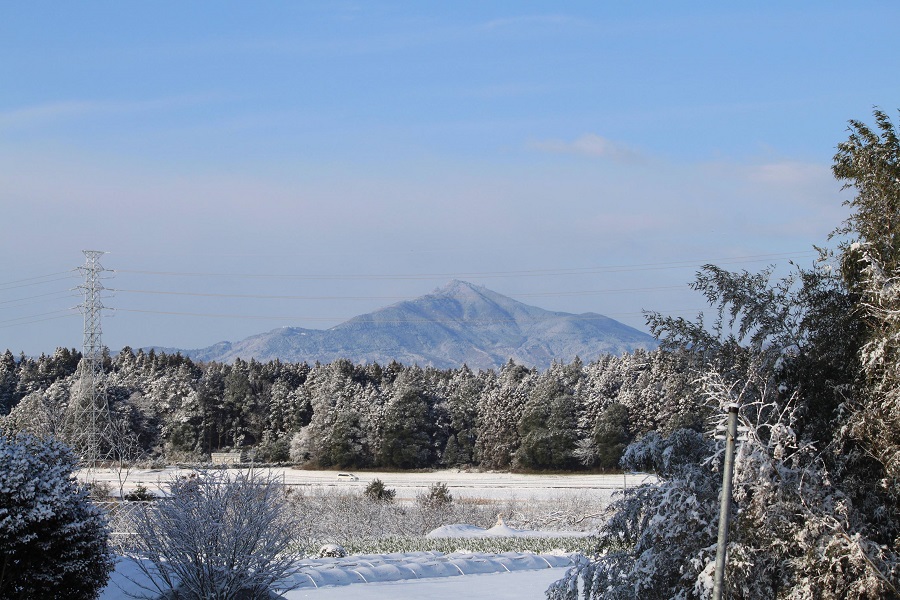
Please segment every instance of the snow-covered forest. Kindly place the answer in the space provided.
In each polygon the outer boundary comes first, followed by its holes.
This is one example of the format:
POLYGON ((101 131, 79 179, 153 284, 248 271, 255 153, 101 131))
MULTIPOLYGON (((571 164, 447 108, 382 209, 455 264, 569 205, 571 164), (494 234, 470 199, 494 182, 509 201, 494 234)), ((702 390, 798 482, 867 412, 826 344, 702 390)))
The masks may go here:
MULTIPOLYGON (((576 469, 586 467, 615 468, 628 441, 652 429, 668 432, 683 426, 702 429, 707 410, 691 384, 694 356, 686 352, 640 351, 619 357, 610 355, 596 362, 560 364, 541 372, 511 363, 498 371, 444 370, 392 364, 355 365, 343 360, 324 365, 246 362, 198 364, 179 356, 124 349, 106 363, 106 388, 114 416, 131 442, 130 458, 171 462, 205 462, 213 451, 246 448, 257 462, 294 462, 334 468, 414 468, 472 466, 496 469, 576 469)), ((79 352, 62 348, 50 356, 16 358, 8 351, 0 357, 0 399, 6 428, 66 436, 66 409, 78 376, 79 352)))

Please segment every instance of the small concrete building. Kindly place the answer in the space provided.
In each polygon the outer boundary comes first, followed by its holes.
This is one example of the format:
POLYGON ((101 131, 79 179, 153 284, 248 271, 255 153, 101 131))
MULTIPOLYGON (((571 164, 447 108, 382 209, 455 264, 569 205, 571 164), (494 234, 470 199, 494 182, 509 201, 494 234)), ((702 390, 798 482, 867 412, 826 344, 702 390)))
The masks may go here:
POLYGON ((249 462, 246 450, 237 452, 215 452, 211 453, 211 461, 213 465, 218 465, 241 464, 249 462))

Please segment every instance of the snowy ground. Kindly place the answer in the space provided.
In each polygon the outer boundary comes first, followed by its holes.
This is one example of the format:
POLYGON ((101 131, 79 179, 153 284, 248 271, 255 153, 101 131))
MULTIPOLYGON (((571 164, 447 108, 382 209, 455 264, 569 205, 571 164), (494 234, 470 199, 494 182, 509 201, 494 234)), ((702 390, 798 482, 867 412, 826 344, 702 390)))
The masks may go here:
MULTIPOLYGON (((647 474, 614 475, 580 474, 550 475, 531 475, 495 472, 466 472, 451 470, 428 472, 360 472, 341 476, 335 471, 316 471, 287 468, 272 468, 274 472, 288 485, 317 489, 337 488, 362 490, 374 479, 381 479, 387 487, 397 490, 397 500, 401 502, 414 500, 416 495, 438 481, 446 483, 455 498, 476 498, 490 500, 559 498, 589 493, 607 502, 614 491, 637 486, 647 480, 647 474)), ((133 469, 127 473, 106 469, 79 472, 80 479, 108 482, 114 491, 118 490, 121 475, 126 493, 140 484, 151 490, 157 490, 180 474, 189 473, 188 469, 169 467, 164 469, 133 469)))
MULTIPOLYGON (((304 560, 292 581, 296 588, 283 593, 286 600, 312 599, 323 600, 352 597, 356 600, 407 599, 454 599, 465 598, 490 600, 543 598, 546 587, 563 576, 573 560, 565 555, 540 555, 524 553, 484 554, 458 553, 447 555, 439 553, 420 552, 388 555, 360 555, 343 558, 304 560)), ((146 581, 133 561, 123 560, 118 563, 110 583, 100 596, 100 600, 116 600, 147 592, 146 581)))
MULTIPOLYGON (((490 554, 461 552, 445 555, 433 551, 376 555, 357 555, 339 559, 310 559, 305 561, 296 576, 297 588, 283 594, 287 600, 311 599, 324 600, 352 597, 356 600, 459 599, 542 599, 548 585, 562 577, 573 561, 568 555, 519 553, 490 554)), ((376 477, 397 491, 398 502, 412 502, 417 494, 439 481, 447 484, 454 497, 494 501, 539 499, 544 500, 590 495, 603 502, 608 501, 616 490, 639 485, 648 479, 645 474, 613 475, 533 475, 447 471, 420 473, 361 472, 340 475, 336 472, 280 468, 272 470, 288 485, 322 490, 337 489, 362 491, 376 477)), ((140 580, 139 571, 130 561, 121 561, 100 600, 116 600, 129 597, 126 591, 140 592, 133 581, 140 580)), ((130 470, 124 483, 126 493, 140 484, 151 490, 161 489, 176 476, 188 473, 187 469, 166 468, 157 470, 130 470)), ((496 535, 540 535, 540 532, 524 532, 501 525, 486 530, 468 525, 450 525, 433 532, 440 537, 480 537, 496 535)), ((110 469, 78 474, 82 479, 108 482, 117 492, 121 473, 110 469)))
MULTIPOLYGON (((432 600, 458 600, 462 599, 481 600, 539 600, 545 598, 544 592, 549 585, 563 576, 566 568, 543 569, 545 570, 474 575, 441 579, 425 579, 397 582, 374 583, 354 586, 352 593, 354 600, 419 600, 425 598, 432 600)), ((347 590, 339 587, 329 587, 316 590, 296 590, 285 596, 289 600, 309 599, 314 600, 344 600, 348 597, 347 590)))

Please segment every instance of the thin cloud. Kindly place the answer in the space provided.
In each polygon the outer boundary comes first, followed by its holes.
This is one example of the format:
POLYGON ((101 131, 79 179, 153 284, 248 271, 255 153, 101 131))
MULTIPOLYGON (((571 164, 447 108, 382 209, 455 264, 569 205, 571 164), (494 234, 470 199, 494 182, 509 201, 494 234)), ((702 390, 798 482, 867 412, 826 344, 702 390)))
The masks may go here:
POLYGON ((46 103, 0 112, 0 129, 27 128, 55 122, 101 114, 124 114, 167 109, 199 104, 209 101, 210 96, 185 96, 180 97, 133 101, 88 101, 76 100, 46 103))
POLYGON ((546 94, 555 90, 552 87, 543 85, 516 83, 498 83, 496 84, 482 86, 470 89, 463 90, 458 94, 464 97, 484 99, 493 99, 535 95, 540 94, 546 94))
POLYGON ((29 126, 46 122, 75 117, 97 111, 101 104, 87 101, 69 101, 49 103, 11 110, 0 113, 0 128, 5 128, 29 126))
POLYGON ((585 134, 572 141, 556 140, 545 140, 528 143, 530 148, 544 152, 563 154, 573 154, 606 159, 616 162, 639 162, 645 159, 639 152, 628 146, 596 134, 585 134))
POLYGON ((554 26, 575 24, 582 23, 582 20, 566 15, 524 15, 515 17, 495 19, 482 24, 480 28, 488 30, 495 30, 509 28, 515 28, 535 26, 554 26))
POLYGON ((698 166, 702 171, 715 174, 726 179, 742 180, 750 184, 788 189, 794 191, 801 189, 814 189, 818 190, 834 188, 834 179, 829 166, 823 164, 789 160, 771 161, 746 164, 726 162, 700 163, 698 166))
POLYGON ((764 183, 802 185, 813 183, 817 184, 824 180, 828 181, 832 179, 830 169, 826 166, 818 164, 805 163, 794 161, 785 161, 781 162, 758 165, 747 168, 747 178, 764 183))

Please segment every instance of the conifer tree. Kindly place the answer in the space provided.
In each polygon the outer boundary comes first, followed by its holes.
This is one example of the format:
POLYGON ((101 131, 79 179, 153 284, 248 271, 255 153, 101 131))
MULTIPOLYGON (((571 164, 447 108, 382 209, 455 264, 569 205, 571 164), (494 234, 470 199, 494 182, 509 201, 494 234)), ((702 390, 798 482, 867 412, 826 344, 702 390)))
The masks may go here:
POLYGON ((43 598, 92 599, 105 585, 114 563, 107 541, 108 532, 105 514, 90 502, 86 488, 75 481, 76 460, 70 449, 54 439, 42 440, 28 434, 12 438, 0 435, 0 597, 9 600, 28 600, 43 598))
POLYGON ((18 382, 16 361, 12 353, 7 349, 0 357, 0 416, 8 414, 12 409, 16 403, 15 392, 18 382))
POLYGON ((521 442, 516 454, 516 465, 529 469, 545 470, 550 469, 569 469, 575 466, 575 446, 577 439, 577 411, 574 397, 554 372, 548 371, 541 377, 524 406, 518 425, 521 442))
POLYGON ((392 399, 385 409, 381 443, 377 453, 378 463, 383 466, 402 469, 421 468, 431 465, 431 433, 433 420, 430 414, 430 408, 419 380, 414 374, 403 373, 396 380, 392 399))

